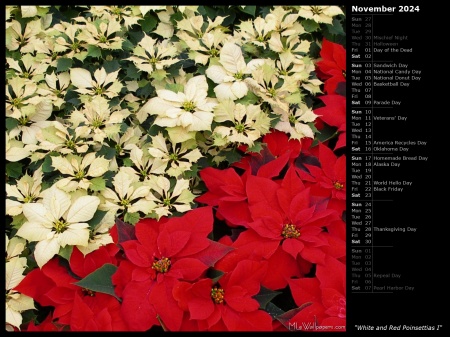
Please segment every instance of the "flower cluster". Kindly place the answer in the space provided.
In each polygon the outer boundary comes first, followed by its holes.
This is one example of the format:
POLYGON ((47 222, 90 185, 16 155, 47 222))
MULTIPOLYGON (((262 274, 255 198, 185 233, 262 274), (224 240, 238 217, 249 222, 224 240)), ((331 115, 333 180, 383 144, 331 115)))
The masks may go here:
POLYGON ((345 51, 345 9, 337 6, 6 6, 6 309, 6 330, 39 331, 255 331, 289 330, 291 325, 309 321, 329 326, 345 326, 345 51))

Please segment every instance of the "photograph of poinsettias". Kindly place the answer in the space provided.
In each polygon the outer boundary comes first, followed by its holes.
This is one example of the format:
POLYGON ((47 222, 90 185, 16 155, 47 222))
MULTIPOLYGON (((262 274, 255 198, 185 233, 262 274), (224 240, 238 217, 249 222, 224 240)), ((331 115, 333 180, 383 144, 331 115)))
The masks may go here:
POLYGON ((346 319, 346 91, 345 6, 21 6, 6 6, 6 131, 6 225, 6 331, 345 331, 346 319))

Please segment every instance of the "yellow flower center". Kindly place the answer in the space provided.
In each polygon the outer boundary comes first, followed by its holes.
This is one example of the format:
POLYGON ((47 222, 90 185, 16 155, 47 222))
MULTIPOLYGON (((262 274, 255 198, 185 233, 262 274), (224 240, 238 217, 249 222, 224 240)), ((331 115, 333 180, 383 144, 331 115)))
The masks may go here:
POLYGON ((216 304, 222 304, 224 301, 224 290, 221 288, 215 287, 211 289, 211 297, 216 304))
POLYGON ((187 101, 185 102, 184 102, 182 106, 185 111, 191 112, 195 111, 196 106, 195 105, 192 101, 187 101))
POLYGON ((311 10, 312 13, 316 15, 318 15, 322 13, 322 9, 318 6, 310 6, 311 10))
POLYGON ((298 238, 300 235, 300 233, 295 226, 296 225, 290 224, 285 224, 281 233, 284 238, 298 238))
POLYGON ((344 188, 344 185, 338 181, 335 181, 333 184, 335 188, 335 189, 340 190, 344 188))
POLYGON ((53 224, 53 228, 55 229, 56 233, 62 233, 67 229, 68 223, 61 220, 59 220, 54 223, 53 224))
POLYGON ((237 72, 239 73, 234 74, 234 78, 239 80, 243 79, 244 76, 242 72, 237 72))
POLYGON ((75 179, 80 180, 84 178, 85 174, 84 170, 82 170, 78 171, 75 175, 75 179))
POLYGON ((82 291, 81 289, 83 295, 86 296, 94 297, 95 295, 95 291, 89 290, 91 289, 83 288, 82 287, 82 291))
POLYGON ((235 129, 236 129, 238 133, 243 133, 245 129, 245 125, 241 123, 239 123, 235 125, 235 129))
POLYGON ((169 270, 171 263, 171 262, 169 259, 169 258, 164 257, 160 259, 154 262, 153 261, 152 268, 153 269, 160 273, 165 273, 169 270))

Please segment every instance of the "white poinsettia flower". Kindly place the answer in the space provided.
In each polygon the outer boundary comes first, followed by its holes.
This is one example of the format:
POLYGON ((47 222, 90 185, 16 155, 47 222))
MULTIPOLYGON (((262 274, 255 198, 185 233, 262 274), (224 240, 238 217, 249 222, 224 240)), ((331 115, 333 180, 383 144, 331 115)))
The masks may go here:
POLYGON ((96 142, 102 144, 105 138, 109 138, 119 133, 121 124, 125 118, 126 118, 130 115, 130 111, 127 109, 112 111, 110 107, 107 99, 101 96, 96 96, 90 101, 85 102, 83 110, 77 110, 73 111, 69 119, 76 131, 80 129, 84 130, 87 126, 90 130, 89 138, 91 138, 96 142))
POLYGON ((207 97, 208 86, 205 75, 198 75, 189 79, 185 85, 182 91, 175 92, 170 90, 164 89, 157 90, 157 97, 151 98, 142 108, 143 112, 156 115, 154 123, 160 126, 171 128, 179 126, 187 132, 195 131, 210 130, 213 117, 213 109, 217 103, 216 99, 207 97))
POLYGON ((37 35, 43 31, 42 21, 39 19, 29 21, 23 30, 20 22, 16 20, 12 20, 9 24, 6 30, 6 48, 11 51, 20 49, 19 50, 22 54, 31 53, 35 51, 34 45, 33 43, 37 35))
POLYGON ((16 185, 6 184, 6 193, 7 197, 6 202, 6 214, 13 216, 18 215, 22 213, 22 206, 26 203, 35 202, 39 199, 42 198, 41 193, 41 188, 42 180, 43 176, 41 167, 34 171, 33 176, 26 174, 18 180, 16 185))
POLYGON ((171 41, 167 40, 158 41, 157 39, 154 39, 144 33, 144 36, 138 44, 133 50, 133 55, 126 59, 133 62, 136 67, 140 70, 150 74, 157 70, 162 70, 179 61, 177 57, 179 53, 176 47, 171 41))
POLYGON ((300 103, 298 108, 290 109, 288 113, 282 110, 278 109, 274 109, 274 113, 279 113, 281 117, 280 121, 276 124, 274 128, 278 130, 289 134, 291 139, 297 139, 299 140, 305 137, 314 138, 314 133, 312 129, 308 124, 315 121, 318 116, 304 103, 300 103))
POLYGON ((49 66, 46 62, 40 62, 37 57, 33 56, 29 53, 28 54, 23 55, 20 60, 16 60, 12 58, 6 58, 9 68, 14 70, 16 76, 31 80, 36 83, 39 83, 44 77, 46 71, 49 66))
POLYGON ((164 174, 167 164, 162 161, 161 159, 151 156, 148 150, 148 144, 146 143, 142 145, 142 149, 136 146, 133 147, 130 152, 130 158, 134 165, 133 169, 135 170, 136 174, 140 176, 140 179, 144 181, 148 179, 153 174, 164 174))
POLYGON ((114 6, 90 6, 89 11, 90 13, 100 19, 109 21, 112 20, 117 21, 124 24, 128 29, 133 25, 138 23, 138 21, 142 19, 141 15, 138 15, 134 13, 132 6, 114 6))
POLYGON ((244 81, 245 75, 250 75, 253 71, 264 63, 264 59, 253 59, 247 64, 244 59, 241 48, 234 43, 225 43, 220 52, 220 62, 221 66, 217 65, 210 66, 205 72, 208 77, 214 82, 218 84, 214 89, 215 94, 219 101, 227 99, 235 100, 244 97, 248 91, 248 86, 244 81))
POLYGON ((148 149, 149 154, 155 158, 161 164, 160 166, 162 170, 151 172, 155 174, 166 173, 170 176, 177 177, 184 173, 183 172, 191 170, 193 164, 199 160, 202 156, 200 149, 196 148, 197 144, 195 140, 190 140, 180 143, 172 142, 162 135, 162 132, 157 135, 152 137, 152 141, 151 145, 148 149))
POLYGON ((117 34, 116 33, 121 31, 122 27, 121 23, 119 21, 112 18, 106 22, 101 22, 98 26, 82 17, 79 17, 77 21, 80 23, 81 32, 77 36, 79 40, 85 42, 90 45, 95 45, 102 49, 106 49, 115 50, 121 49, 124 38, 117 34))
POLYGON ((50 74, 45 74, 45 82, 38 85, 37 93, 42 96, 50 98, 54 106, 60 109, 65 102, 64 98, 68 88, 71 82, 69 72, 64 72, 57 74, 53 72, 50 74))
POLYGON ((267 42, 275 28, 275 24, 274 20, 268 21, 261 17, 258 17, 253 20, 249 20, 241 22, 238 26, 237 32, 245 43, 251 43, 255 45, 260 46, 264 48, 267 46, 267 42))
POLYGON ((229 120, 234 126, 230 126, 218 125, 213 131, 213 136, 214 138, 218 137, 219 142, 224 141, 228 143, 243 144, 252 146, 257 139, 269 132, 271 118, 265 112, 261 110, 260 105, 250 105, 236 104, 231 100, 227 100, 219 103, 214 112, 215 114, 214 121, 224 124, 229 120))
POLYGON ((298 13, 299 16, 309 19, 313 20, 318 23, 332 24, 333 17, 344 14, 340 7, 336 6, 300 6, 298 13))
POLYGON ((71 192, 77 189, 82 189, 87 190, 91 184, 90 179, 101 176, 108 171, 109 165, 109 161, 102 156, 96 157, 96 153, 92 152, 82 156, 70 154, 64 157, 62 156, 52 156, 51 158, 53 167, 64 175, 68 176, 61 179, 56 182, 56 186, 67 192, 71 192))
POLYGON ((75 22, 68 22, 62 21, 56 24, 51 28, 55 33, 55 42, 53 48, 53 52, 63 53, 65 57, 70 58, 76 58, 82 61, 86 58, 87 54, 88 54, 87 49, 88 44, 85 42, 80 40, 78 36, 81 31, 80 26, 75 22))
POLYGON ((37 144, 36 133, 42 128, 46 127, 49 123, 47 120, 51 115, 53 110, 53 106, 50 99, 36 95, 37 88, 36 84, 29 80, 19 77, 15 77, 8 81, 8 85, 6 91, 6 116, 19 120, 17 127, 10 131, 12 138, 21 135, 21 141, 25 144, 37 144))
POLYGON ((116 215, 111 212, 106 212, 100 222, 95 228, 91 229, 89 240, 87 245, 83 246, 77 245, 77 247, 84 256, 96 250, 100 247, 114 242, 111 236, 109 230, 113 227, 115 223, 115 219, 116 215))
POLYGON ((274 31, 279 32, 283 36, 291 37, 300 35, 306 32, 301 24, 298 20, 299 14, 297 13, 292 13, 290 9, 285 9, 284 6, 275 6, 265 17, 266 21, 271 23, 274 31))
POLYGON ((6 237, 7 256, 5 269, 6 287, 6 295, 5 318, 6 324, 9 324, 19 329, 19 331, 23 320, 21 312, 31 309, 36 309, 34 305, 34 300, 30 297, 13 290, 25 277, 23 273, 27 265, 27 258, 16 256, 21 253, 17 249, 17 245, 19 244, 23 250, 25 240, 14 237, 8 242, 8 238, 6 237), (8 249, 16 255, 11 256, 8 251, 8 249), (11 248, 12 244, 15 247, 11 248))
POLYGON ((118 96, 123 86, 123 85, 117 78, 120 69, 110 73, 106 73, 106 70, 103 68, 95 70, 93 79, 90 72, 86 69, 80 68, 70 68, 70 78, 73 85, 78 88, 74 90, 83 95, 94 96, 94 97, 98 95, 105 96, 110 99, 118 96))
MULTIPOLYGON (((80 127, 73 130, 70 128, 68 124, 63 125, 60 121, 50 121, 52 123, 35 134, 39 145, 38 150, 47 152, 54 151, 62 154, 79 153, 86 153, 91 145, 95 143, 87 138, 91 131, 88 126, 80 127)), ((45 156, 44 152, 43 156, 45 156)))
POLYGON ((129 126, 123 134, 116 133, 109 138, 116 143, 114 147, 116 151, 116 156, 123 156, 127 153, 129 153, 132 149, 138 145, 143 137, 146 138, 146 137, 143 133, 142 129, 138 126, 129 126))
POLYGON ((24 145, 23 142, 20 141, 14 138, 7 132, 5 132, 5 138, 6 142, 5 147, 6 151, 5 156, 6 154, 6 160, 12 162, 16 162, 21 160, 30 156, 32 152, 29 147, 28 145, 24 145))
POLYGON ((270 39, 268 44, 270 49, 280 54, 290 53, 291 54, 298 54, 303 55, 309 52, 310 48, 311 42, 307 40, 300 40, 298 35, 292 35, 287 38, 282 38, 278 32, 273 32, 270 39))
POLYGON ((175 211, 182 213, 187 211, 192 208, 191 204, 196 196, 191 191, 189 187, 189 180, 185 179, 177 179, 175 184, 171 189, 171 184, 169 179, 163 176, 151 176, 148 182, 152 192, 151 194, 147 196, 147 199, 155 203, 154 211, 158 220, 163 216, 169 216, 175 211))
POLYGON ((158 24, 155 30, 153 30, 153 33, 157 34, 166 39, 170 39, 174 33, 174 26, 171 20, 173 14, 175 13, 173 8, 170 6, 140 6, 142 12, 142 7, 155 7, 151 9, 153 9, 158 17, 158 24), (161 7, 157 9, 156 7, 161 7))
POLYGON ((113 179, 113 189, 108 187, 101 191, 100 195, 103 199, 103 201, 99 208, 100 210, 109 211, 115 214, 135 213, 140 212, 146 215, 151 213, 156 204, 152 201, 145 198, 150 195, 150 186, 143 182, 139 181, 139 177, 133 169, 129 167, 121 167, 113 179))
POLYGON ((21 237, 31 242, 36 241, 34 256, 39 267, 42 268, 59 250, 67 245, 76 245, 87 246, 89 238, 89 224, 87 223, 94 215, 100 203, 100 199, 95 196, 86 195, 78 198, 72 202, 70 195, 54 185, 43 192, 44 196, 41 203, 28 203, 23 205, 23 213, 27 220, 18 230, 16 235, 21 237))

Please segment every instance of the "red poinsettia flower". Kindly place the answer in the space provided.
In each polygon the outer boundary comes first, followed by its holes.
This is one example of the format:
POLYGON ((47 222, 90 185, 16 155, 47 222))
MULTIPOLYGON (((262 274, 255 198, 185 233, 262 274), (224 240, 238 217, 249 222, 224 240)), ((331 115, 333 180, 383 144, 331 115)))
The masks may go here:
POLYGON ((70 261, 71 270, 59 263, 59 258, 55 257, 40 269, 31 270, 17 287, 21 293, 28 295, 41 305, 54 307, 52 318, 59 324, 66 325, 73 331, 120 331, 127 328, 120 315, 120 303, 116 298, 108 294, 93 291, 80 287, 75 283, 106 263, 114 263, 115 255, 118 251, 114 244, 101 247, 85 256, 74 246, 70 261), (85 310, 88 306, 91 312, 85 310))
MULTIPOLYGON (((308 186, 311 186, 311 194, 331 198, 327 207, 336 209, 340 214, 346 207, 346 158, 345 154, 341 156, 337 157, 331 149, 323 144, 319 143, 319 152, 318 156, 319 166, 305 163, 305 165, 313 179, 308 179, 308 182, 312 182, 311 184, 307 183, 308 186)), ((303 179, 306 176, 302 174, 303 179)))
POLYGON ((339 83, 346 81, 346 51, 342 45, 329 41, 325 37, 322 42, 322 48, 320 52, 321 60, 317 64, 317 75, 319 79, 324 80, 324 92, 328 94, 334 94, 339 83))
POLYGON ((322 236, 327 235, 322 228, 330 221, 336 218, 337 214, 334 210, 326 209, 325 203, 319 203, 312 199, 309 188, 305 188, 292 165, 288 170, 280 185, 268 179, 250 176, 247 181, 247 191, 250 211, 253 221, 248 225, 262 237, 278 242, 283 250, 295 259, 299 253, 302 258, 313 263, 322 262, 324 254, 320 247, 328 244, 322 236))
POLYGON ((293 279, 289 280, 289 286, 296 304, 300 307, 305 307, 290 319, 289 314, 289 324, 302 327, 306 330, 310 330, 331 331, 346 331, 340 327, 346 326, 346 284, 346 279, 345 264, 327 255, 324 264, 317 264, 316 277, 310 278, 293 279))
POLYGON ((173 294, 182 309, 189 312, 190 320, 197 320, 199 329, 203 331, 272 331, 272 318, 268 313, 260 309, 260 304, 252 297, 258 294, 262 276, 266 273, 267 265, 263 262, 244 260, 238 263, 232 271, 222 276, 216 284, 212 279, 204 278, 194 283, 182 282, 178 282, 173 290, 173 294))
POLYGON ((172 290, 177 280, 194 281, 203 275, 208 268, 229 251, 229 248, 212 241, 206 237, 212 232, 213 215, 212 208, 208 206, 191 210, 180 217, 174 217, 158 221, 151 219, 143 219, 135 225, 135 232, 136 240, 128 240, 121 243, 129 263, 122 262, 112 278, 113 284, 118 285, 123 298, 122 307, 122 314, 128 325, 132 330, 143 331, 148 330, 154 325, 163 325, 170 331, 178 331, 182 325, 183 313, 172 295, 172 290), (121 271, 124 267, 126 272, 121 271), (120 278, 125 276, 125 280, 120 278))
POLYGON ((346 97, 339 95, 326 95, 318 97, 325 105, 324 107, 320 107, 314 110, 314 113, 318 115, 320 119, 326 123, 331 126, 337 127, 337 132, 339 133, 337 142, 334 148, 336 150, 346 146, 346 97))
POLYGON ((208 167, 201 170, 199 174, 208 189, 209 190, 195 199, 196 202, 211 206, 218 206, 216 215, 218 219, 226 220, 228 225, 235 227, 239 225, 245 226, 247 222, 251 221, 247 203, 247 197, 245 191, 245 182, 249 172, 245 173, 241 176, 232 168, 222 169, 224 170, 208 167))

